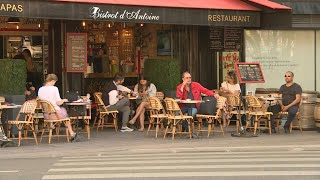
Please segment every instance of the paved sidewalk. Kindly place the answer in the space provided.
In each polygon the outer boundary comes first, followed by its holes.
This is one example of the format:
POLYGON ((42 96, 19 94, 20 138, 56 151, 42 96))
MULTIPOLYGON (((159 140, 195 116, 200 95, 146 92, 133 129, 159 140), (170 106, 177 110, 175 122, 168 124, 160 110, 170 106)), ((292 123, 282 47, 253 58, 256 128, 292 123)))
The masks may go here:
MULTIPOLYGON (((135 131, 131 133, 129 132, 125 133, 117 132, 111 129, 101 131, 97 132, 93 130, 91 136, 91 140, 89 141, 83 138, 84 141, 72 143, 66 143, 65 138, 61 137, 59 143, 55 138, 51 145, 47 144, 47 139, 43 139, 43 142, 37 146, 35 145, 33 140, 28 140, 27 144, 23 140, 20 147, 13 147, 0 149, 1 154, 0 159, 15 158, 51 157, 82 155, 96 155, 100 153, 108 153, 119 152, 127 153, 155 151, 163 152, 168 151, 249 151, 284 150, 293 150, 297 151, 308 150, 320 150, 320 133, 316 131, 305 131, 301 133, 299 131, 295 131, 291 134, 273 134, 271 135, 262 133, 257 137, 245 138, 231 137, 230 132, 227 132, 224 138, 219 132, 209 138, 205 137, 200 137, 196 139, 188 139, 185 134, 181 139, 178 135, 173 142, 170 137, 163 139, 162 135, 156 140, 153 135, 153 132, 146 138, 146 132, 139 132, 135 131)), ((85 136, 85 134, 81 134, 81 136, 85 136)))

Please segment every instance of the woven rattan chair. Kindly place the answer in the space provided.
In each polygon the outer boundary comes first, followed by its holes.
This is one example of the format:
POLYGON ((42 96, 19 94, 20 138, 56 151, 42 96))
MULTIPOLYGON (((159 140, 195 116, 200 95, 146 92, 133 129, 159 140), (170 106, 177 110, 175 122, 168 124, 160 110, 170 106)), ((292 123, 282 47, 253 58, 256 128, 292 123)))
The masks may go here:
POLYGON ((34 139, 37 145, 38 145, 38 143, 35 130, 34 127, 34 121, 33 121, 35 110, 37 105, 37 101, 35 100, 28 100, 30 101, 26 101, 22 106, 15 120, 10 120, 6 123, 8 123, 8 137, 10 137, 11 131, 11 126, 14 125, 16 126, 19 132, 18 133, 18 146, 20 146, 21 142, 22 139, 34 139), (31 130, 33 133, 33 137, 28 137, 27 135, 28 129, 32 129, 31 130), (24 132, 24 136, 22 138, 22 130, 22 128, 24 132), (20 120, 20 118, 23 118, 23 120, 20 120))
POLYGON ((248 105, 248 119, 246 124, 246 128, 250 128, 249 127, 251 123, 251 118, 254 117, 254 135, 256 134, 256 130, 259 129, 267 129, 269 130, 269 134, 271 134, 271 122, 270 117, 271 119, 272 112, 270 112, 266 111, 266 109, 258 99, 256 96, 248 95, 247 94, 246 98, 248 105), (262 122, 263 122, 265 126, 263 127, 261 126, 262 122))
POLYGON ((59 137, 62 136, 66 136, 67 140, 68 143, 69 141, 69 133, 68 128, 65 128, 66 134, 64 135, 60 135, 60 126, 62 122, 66 127, 68 122, 69 123, 70 123, 70 119, 68 118, 63 118, 63 119, 59 117, 55 109, 52 104, 48 101, 44 100, 39 100, 40 103, 42 108, 43 113, 48 115, 49 116, 53 115, 54 114, 56 118, 54 119, 44 119, 44 122, 42 130, 40 142, 41 142, 43 137, 47 136, 48 138, 48 142, 50 145, 52 137, 57 137, 59 142, 59 137), (55 129, 56 133, 54 136, 52 132, 55 123, 55 129), (48 128, 48 135, 44 135, 45 131, 45 128, 48 128))
POLYGON ((147 137, 151 128, 152 127, 156 126, 155 135, 156 139, 157 138, 160 126, 164 125, 162 124, 163 120, 168 118, 168 116, 159 98, 155 97, 149 97, 148 102, 149 100, 150 108, 150 115, 149 124, 147 132, 147 137))
POLYGON ((166 128, 165 130, 164 137, 165 139, 168 132, 168 128, 171 127, 172 129, 171 131, 172 135, 172 139, 173 141, 175 136, 177 125, 178 127, 180 136, 182 133, 182 124, 181 126, 182 121, 187 121, 188 125, 188 130, 187 135, 188 133, 190 140, 192 137, 191 128, 193 128, 193 121, 192 123, 193 117, 191 116, 185 115, 182 113, 180 108, 175 100, 171 98, 168 98, 164 99, 165 102, 168 115, 168 123, 166 128))
POLYGON ((100 109, 98 103, 99 105, 99 101, 98 98, 99 96, 101 100, 102 96, 102 92, 95 92, 93 93, 94 101, 97 105, 95 116, 93 126, 92 126, 93 128, 98 125, 99 119, 99 111, 100 109))
POLYGON ((231 121, 232 121, 231 119, 234 115, 236 118, 236 131, 239 132, 239 127, 240 121, 242 116, 246 115, 249 112, 247 111, 246 111, 243 105, 243 103, 241 107, 239 106, 240 102, 240 97, 237 95, 228 95, 227 97, 226 95, 227 101, 226 100, 227 108, 227 113, 229 113, 229 116, 227 120, 227 127, 229 127, 231 121))
POLYGON ((106 107, 103 101, 102 102, 101 94, 95 93, 94 92, 94 97, 96 101, 97 99, 97 109, 98 115, 97 120, 95 120, 94 124, 96 124, 97 128, 97 132, 99 128, 103 129, 103 127, 114 127, 116 132, 118 128, 117 119, 117 117, 118 111, 116 110, 109 111, 106 107), (108 119, 107 119, 110 114, 112 117, 112 123, 107 123, 108 119))
POLYGON ((220 96, 218 100, 217 101, 217 106, 216 104, 217 109, 215 115, 208 115, 200 114, 196 114, 196 118, 198 122, 198 136, 200 132, 206 131, 208 132, 207 137, 209 137, 211 132, 218 132, 214 130, 215 128, 215 122, 218 122, 220 126, 221 130, 220 132, 224 135, 224 132, 222 120, 222 113, 224 106, 226 102, 226 98, 221 96, 220 96), (207 130, 203 130, 202 128, 203 120, 205 120, 206 121, 208 125, 208 129, 207 130))

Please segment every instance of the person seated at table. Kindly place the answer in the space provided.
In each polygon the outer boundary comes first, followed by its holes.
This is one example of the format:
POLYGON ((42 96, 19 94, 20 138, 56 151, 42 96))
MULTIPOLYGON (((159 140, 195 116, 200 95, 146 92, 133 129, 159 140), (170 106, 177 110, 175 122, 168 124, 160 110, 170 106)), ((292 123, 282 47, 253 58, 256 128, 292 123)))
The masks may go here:
MULTIPOLYGON (((38 97, 40 100, 44 100, 48 101, 52 104, 56 111, 60 119, 68 118, 68 114, 65 108, 60 106, 64 103, 69 101, 66 99, 61 99, 58 88, 54 86, 57 81, 58 81, 58 77, 54 74, 48 74, 45 80, 44 86, 40 87, 38 93, 38 97)), ((77 135, 72 129, 72 125, 68 122, 66 125, 69 131, 72 141, 76 136, 77 135)), ((45 119, 57 119, 56 115, 54 114, 49 115, 45 113, 44 116, 45 119)))
MULTIPOLYGON (((225 97, 230 96, 236 96, 240 94, 241 88, 240 90, 240 86, 238 83, 237 77, 235 71, 229 71, 227 74, 227 80, 221 83, 220 94, 221 95, 225 97)), ((223 122, 224 128, 226 125, 226 119, 227 119, 231 116, 228 114, 227 107, 228 109, 227 105, 225 105, 223 118, 223 122)))
MULTIPOLYGON (((177 86, 176 91, 176 97, 181 99, 182 100, 190 99, 191 100, 201 100, 201 94, 204 94, 208 96, 214 96, 216 100, 219 98, 219 95, 214 93, 213 91, 209 90, 201 85, 200 83, 192 81, 192 79, 191 74, 187 71, 185 71, 182 75, 182 80, 183 82, 177 86)), ((187 114, 194 117, 197 113, 200 106, 199 102, 196 104, 180 104, 181 110, 183 114, 187 114)), ((183 128, 187 128, 187 124, 184 120, 182 123, 183 128)))
POLYGON ((279 98, 282 99, 277 102, 279 103, 275 105, 271 105, 268 110, 272 112, 274 114, 271 116, 272 132, 276 133, 274 122, 275 117, 280 111, 284 112, 288 112, 287 120, 283 127, 286 134, 287 133, 289 132, 289 128, 291 123, 295 117, 298 110, 301 99, 302 90, 301 86, 293 81, 294 77, 294 73, 288 70, 285 74, 285 81, 286 83, 280 87, 279 92, 279 98))
POLYGON ((26 89, 24 95, 25 93, 25 99, 26 101, 30 100, 35 99, 37 98, 37 94, 36 93, 35 88, 31 82, 28 82, 26 85, 26 89))
POLYGON ((122 126, 120 131, 123 132, 131 132, 134 130, 126 126, 129 120, 130 110, 130 104, 129 99, 118 92, 118 86, 122 84, 123 83, 125 78, 122 74, 118 73, 119 74, 116 74, 112 82, 109 83, 104 87, 102 95, 102 99, 108 110, 117 110, 121 112, 122 112, 122 126))
POLYGON ((225 95, 239 95, 241 90, 240 88, 240 84, 239 86, 237 78, 235 71, 229 71, 227 74, 227 81, 222 82, 221 85, 220 91, 225 95))
POLYGON ((140 104, 139 105, 136 111, 136 113, 134 117, 129 121, 130 124, 134 124, 139 116, 140 124, 140 129, 137 130, 139 131, 143 131, 144 129, 145 111, 150 105, 148 101, 148 97, 156 96, 156 92, 157 90, 155 85, 148 80, 148 78, 147 78, 142 75, 139 79, 140 79, 138 84, 135 85, 134 90, 134 95, 138 95, 138 97, 137 101, 141 101, 136 103, 140 104))

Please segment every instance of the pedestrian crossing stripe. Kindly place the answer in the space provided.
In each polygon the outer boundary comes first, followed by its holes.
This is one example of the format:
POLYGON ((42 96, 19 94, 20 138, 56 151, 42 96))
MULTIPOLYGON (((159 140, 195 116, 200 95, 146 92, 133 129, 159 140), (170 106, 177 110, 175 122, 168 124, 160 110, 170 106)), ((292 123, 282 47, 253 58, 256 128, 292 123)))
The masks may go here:
POLYGON ((251 165, 243 164, 240 165, 238 164, 226 165, 220 164, 218 165, 179 165, 171 166, 173 165, 153 166, 132 166, 110 167, 96 167, 74 168, 65 168, 51 169, 47 172, 73 172, 94 171, 110 171, 123 170, 127 171, 134 170, 160 170, 181 169, 225 169, 230 168, 235 169, 256 168, 320 168, 320 164, 249 164, 251 165))
POLYGON ((146 178, 150 177, 154 178, 183 177, 230 177, 253 176, 320 176, 320 171, 249 171, 245 171, 211 172, 193 172, 187 171, 185 172, 170 172, 162 173, 164 172, 154 173, 123 173, 101 174, 73 174, 51 175, 46 175, 42 178, 43 180, 56 179, 103 179, 124 178, 146 178))
POLYGON ((178 162, 181 163, 214 163, 235 162, 271 162, 275 161, 280 162, 297 162, 316 161, 320 161, 320 158, 315 158, 312 157, 308 158, 273 158, 247 159, 216 159, 212 158, 206 159, 186 159, 182 158, 178 159, 162 160, 154 160, 128 161, 122 160, 124 161, 117 161, 97 162, 67 162, 55 163, 54 166, 78 166, 99 165, 118 165, 125 164, 123 165, 148 164, 174 164, 178 162))

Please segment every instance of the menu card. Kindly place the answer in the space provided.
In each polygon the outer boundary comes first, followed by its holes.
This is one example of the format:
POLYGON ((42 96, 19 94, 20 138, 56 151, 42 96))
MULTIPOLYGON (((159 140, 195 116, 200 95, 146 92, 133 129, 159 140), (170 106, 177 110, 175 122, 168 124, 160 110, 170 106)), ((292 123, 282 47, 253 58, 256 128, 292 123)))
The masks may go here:
POLYGON ((264 77, 262 72, 261 67, 259 63, 239 62, 240 63, 235 63, 235 67, 238 77, 240 83, 263 83, 265 82, 264 77))
POLYGON ((87 64, 87 34, 85 33, 67 33, 67 41, 66 50, 67 54, 66 63, 67 72, 86 72, 87 64))

